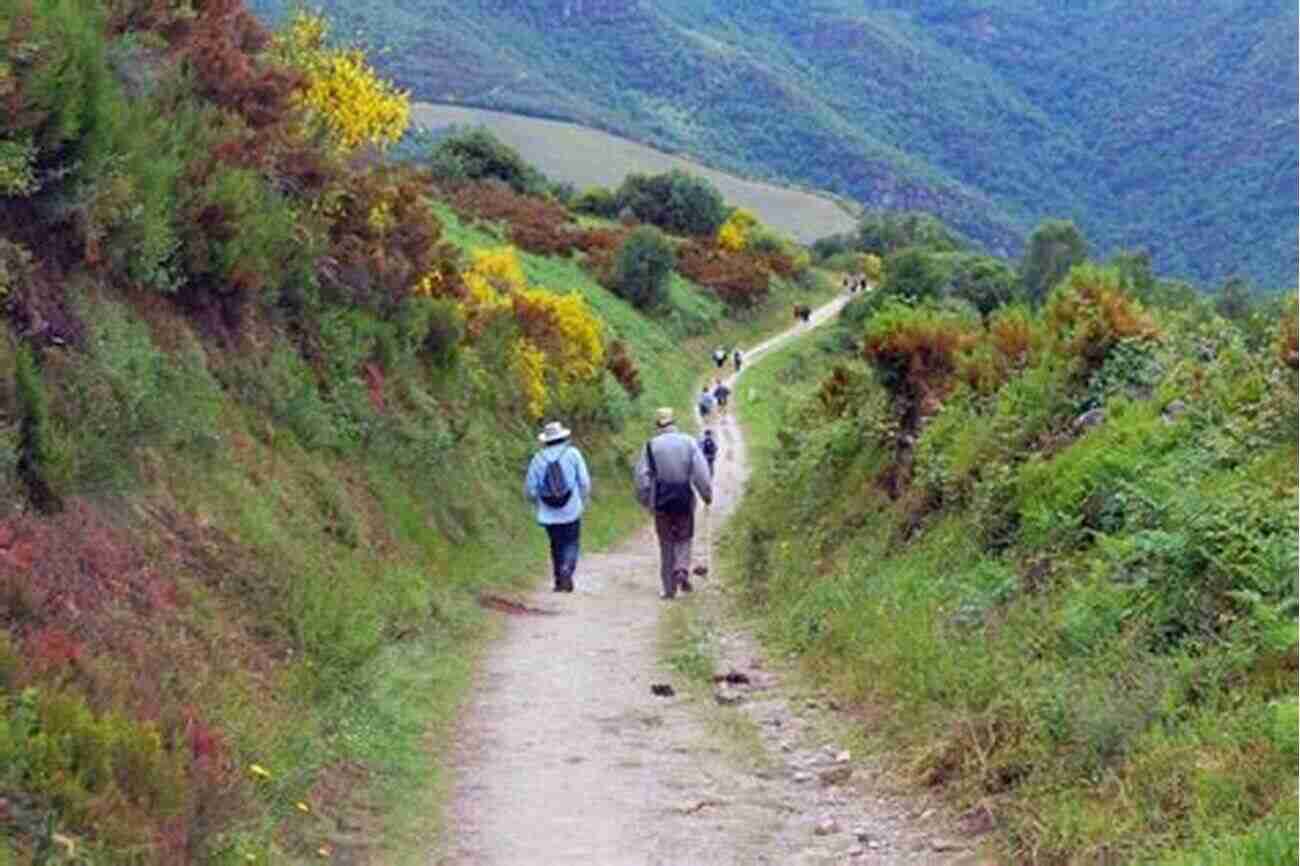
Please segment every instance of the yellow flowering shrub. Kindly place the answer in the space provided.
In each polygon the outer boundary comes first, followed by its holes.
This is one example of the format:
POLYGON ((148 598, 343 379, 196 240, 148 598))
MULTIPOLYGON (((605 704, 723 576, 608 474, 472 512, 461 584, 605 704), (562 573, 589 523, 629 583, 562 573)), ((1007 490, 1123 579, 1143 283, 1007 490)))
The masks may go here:
POLYGON ((860 263, 860 271, 872 285, 878 285, 883 277, 883 264, 881 258, 877 255, 873 253, 866 253, 861 256, 860 263))
POLYGON ((321 15, 299 11, 277 37, 272 49, 277 59, 304 72, 307 84, 295 98, 323 128, 336 147, 343 152, 351 152, 366 144, 384 148, 400 139, 409 122, 409 95, 378 76, 359 49, 334 49, 327 47, 328 23, 321 15))
POLYGON ((555 400, 565 400, 573 386, 600 380, 605 366, 605 343, 601 323, 579 294, 560 294, 529 286, 515 248, 504 246, 473 251, 471 267, 461 276, 467 290, 463 306, 471 334, 481 334, 490 322, 507 315, 520 335, 511 345, 509 362, 528 413, 536 421, 555 400))
POLYGON ((516 376, 529 415, 535 420, 540 419, 545 411, 548 401, 546 382, 546 355, 526 337, 521 337, 513 343, 511 353, 511 366, 516 376))
POLYGON ((748 210, 736 208, 718 230, 716 240, 718 246, 732 252, 742 252, 749 244, 751 236, 756 229, 760 227, 758 219, 748 210))

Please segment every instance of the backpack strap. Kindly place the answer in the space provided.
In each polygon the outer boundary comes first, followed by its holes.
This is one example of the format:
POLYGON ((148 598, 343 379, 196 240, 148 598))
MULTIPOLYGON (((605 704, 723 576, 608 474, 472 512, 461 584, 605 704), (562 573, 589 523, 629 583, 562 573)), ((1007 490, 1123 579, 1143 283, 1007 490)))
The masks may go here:
POLYGON ((646 452, 648 465, 652 476, 657 477, 657 470, 651 445, 653 440, 649 440, 646 444, 646 452))

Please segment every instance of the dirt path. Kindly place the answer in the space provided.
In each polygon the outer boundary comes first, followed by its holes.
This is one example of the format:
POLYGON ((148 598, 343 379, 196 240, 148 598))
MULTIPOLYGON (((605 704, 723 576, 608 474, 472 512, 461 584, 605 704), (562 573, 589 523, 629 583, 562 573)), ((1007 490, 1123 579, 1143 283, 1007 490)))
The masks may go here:
MULTIPOLYGON (((661 619, 673 605, 710 604, 711 576, 698 581, 700 592, 671 602, 658 600, 657 547, 649 528, 610 552, 583 556, 571 596, 539 592, 524 601, 555 613, 509 616, 505 635, 489 652, 459 734, 453 762, 456 780, 448 813, 449 838, 429 862, 438 866, 691 866, 866 863, 949 864, 978 862, 959 851, 968 845, 936 836, 916 802, 863 788, 859 780, 823 783, 848 768, 862 780, 870 769, 847 762, 835 746, 819 741, 806 701, 795 702, 775 676, 766 672, 750 637, 738 632, 721 638, 725 654, 753 672, 739 705, 720 707, 682 691, 669 699, 651 695, 650 685, 683 680, 660 662, 661 619), (736 744, 718 733, 719 713, 724 723, 746 731, 746 757, 738 759, 736 744)), ((732 415, 715 423, 721 446, 710 530, 732 513, 748 471, 740 428, 732 415)), ((748 349, 747 365, 789 337, 835 316, 846 298, 816 310, 813 322, 748 349)), ((700 532, 697 536, 697 563, 707 556, 700 532)))

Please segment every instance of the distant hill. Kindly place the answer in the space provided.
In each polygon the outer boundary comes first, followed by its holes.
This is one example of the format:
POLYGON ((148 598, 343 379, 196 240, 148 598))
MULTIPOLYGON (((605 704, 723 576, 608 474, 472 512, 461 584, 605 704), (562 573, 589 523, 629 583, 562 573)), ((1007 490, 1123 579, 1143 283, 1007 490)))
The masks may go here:
POLYGON ((729 204, 753 210, 765 223, 805 244, 823 236, 852 230, 857 221, 844 205, 828 197, 784 186, 748 180, 617 136, 577 124, 467 107, 415 103, 412 107, 412 122, 434 131, 451 126, 485 126, 553 180, 574 183, 579 189, 594 185, 616 187, 630 173, 658 174, 677 168, 709 178, 729 204))
MULTIPOLYGON (((1016 254, 1027 231, 1044 216, 1070 217, 1082 226, 1098 254, 1136 245, 1150 248, 1161 271, 1210 283, 1239 272, 1266 286, 1294 285, 1297 266, 1297 75, 1295 6, 1275 0, 1223 0, 1209 5, 1160 0, 1102 0, 1065 4, 1043 0, 751 0, 742 6, 717 0, 478 0, 399 0, 362 4, 322 0, 343 30, 383 49, 381 64, 420 98, 575 120, 750 174, 793 181, 851 196, 869 206, 930 210, 1000 254, 1016 254)), ((255 7, 272 18, 282 14, 289 0, 256 0, 255 7)))

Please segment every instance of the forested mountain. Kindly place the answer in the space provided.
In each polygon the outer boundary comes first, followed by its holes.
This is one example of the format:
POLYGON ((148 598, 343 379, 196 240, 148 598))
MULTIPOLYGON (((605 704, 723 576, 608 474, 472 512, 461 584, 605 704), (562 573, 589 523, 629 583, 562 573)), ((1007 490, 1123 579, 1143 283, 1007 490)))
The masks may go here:
MULTIPOLYGON (((753 0, 742 5, 714 0, 478 0, 396 0, 358 4, 326 0, 323 7, 357 37, 377 48, 382 67, 418 97, 573 119, 754 174, 788 179, 849 195, 869 206, 933 211, 995 252, 1016 254, 1026 232, 1047 215, 1075 219, 1101 255, 1121 248, 1148 247, 1161 271, 1211 284, 1236 272, 1268 287, 1290 286, 1296 273, 1297 101, 1296 20, 1293 6, 1273 0, 1227 0, 1215 3, 1102 0, 1065 4, 1040 0, 947 0, 918 4, 886 0, 753 0)), ((261 13, 278 18, 288 0, 257 0, 261 13)))

